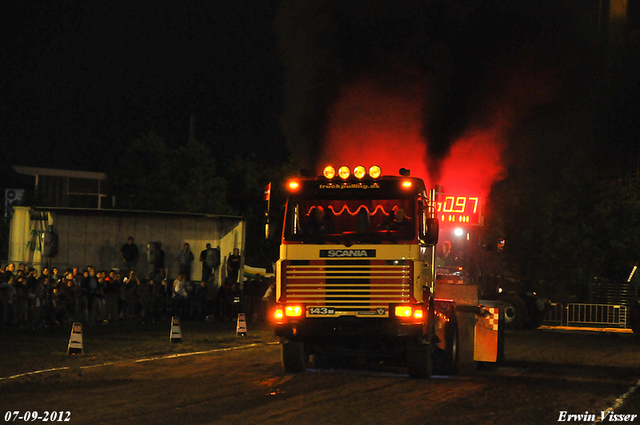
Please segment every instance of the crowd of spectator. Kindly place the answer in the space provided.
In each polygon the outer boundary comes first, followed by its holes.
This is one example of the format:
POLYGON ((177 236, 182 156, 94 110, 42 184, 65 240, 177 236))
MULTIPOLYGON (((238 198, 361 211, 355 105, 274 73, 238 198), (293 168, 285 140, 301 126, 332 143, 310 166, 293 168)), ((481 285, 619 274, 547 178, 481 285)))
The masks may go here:
POLYGON ((76 322, 97 323, 125 319, 137 319, 151 322, 174 316, 196 320, 234 320, 242 310, 250 317, 254 315, 262 316, 260 300, 270 283, 260 278, 245 283, 242 291, 239 284, 228 279, 220 286, 216 280, 216 274, 212 274, 207 281, 190 282, 182 272, 176 279, 168 279, 165 268, 142 277, 133 270, 126 272, 97 270, 89 265, 85 269, 73 268, 62 271, 55 267, 42 269, 42 273, 23 264, 16 266, 12 263, 0 269, 0 326, 19 325, 35 327, 48 322, 60 324, 76 322), (245 301, 241 302, 244 294, 245 301))

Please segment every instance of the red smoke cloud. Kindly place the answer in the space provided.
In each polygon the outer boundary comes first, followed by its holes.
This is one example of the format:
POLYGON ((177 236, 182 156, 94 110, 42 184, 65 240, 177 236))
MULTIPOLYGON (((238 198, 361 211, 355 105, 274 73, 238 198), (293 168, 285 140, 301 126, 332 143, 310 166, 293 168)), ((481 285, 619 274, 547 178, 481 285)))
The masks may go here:
POLYGON ((454 195, 477 196, 482 195, 487 196, 493 183, 498 180, 504 178, 504 169, 502 161, 502 154, 504 147, 503 136, 498 128, 479 130, 470 132, 454 143, 448 155, 441 164, 440 183, 446 193, 454 195))
POLYGON ((470 196, 477 195, 487 197, 494 182, 504 179, 506 171, 503 159, 503 152, 507 145, 510 130, 520 118, 529 114, 532 107, 551 101, 557 88, 557 80, 550 72, 528 72, 526 66, 513 72, 509 77, 501 80, 501 95, 486 100, 483 112, 478 114, 482 126, 468 128, 461 138, 452 143, 449 153, 440 163, 440 175, 438 183, 442 185, 445 192, 452 194, 470 196))
POLYGON ((555 90, 554 78, 548 74, 527 72, 524 66, 509 77, 501 79, 500 94, 486 100, 481 111, 477 109, 474 122, 479 124, 466 129, 458 140, 452 141, 448 154, 442 158, 429 158, 425 136, 423 130, 428 101, 425 80, 417 78, 415 74, 397 77, 394 85, 385 80, 371 77, 363 78, 343 88, 338 99, 329 111, 325 142, 317 163, 319 169, 330 164, 336 166, 347 165, 352 169, 357 165, 369 166, 375 164, 381 166, 384 174, 396 175, 401 167, 411 169, 411 175, 422 178, 429 188, 439 183, 447 194, 457 196, 488 196, 493 183, 504 178, 506 170, 503 161, 503 152, 507 143, 508 133, 518 118, 528 114, 530 107, 550 101, 555 90))
POLYGON ((384 174, 396 175, 401 167, 410 169, 412 175, 424 179, 429 188, 436 183, 441 184, 448 193, 458 195, 487 195, 492 183, 504 175, 501 159, 503 148, 503 136, 498 128, 469 132, 453 145, 448 156, 439 163, 439 176, 435 182, 429 175, 427 145, 423 131, 425 96, 424 84, 421 80, 389 87, 369 77, 343 88, 339 98, 330 110, 325 143, 317 167, 347 165, 352 169, 357 165, 369 166, 374 164, 381 165, 384 174))
POLYGON ((346 165, 352 169, 358 165, 370 166, 379 165, 385 174, 397 175, 399 169, 403 167, 411 170, 413 175, 427 179, 426 158, 426 145, 422 134, 423 122, 424 89, 421 82, 413 82, 397 85, 393 89, 383 86, 371 78, 365 78, 352 85, 343 88, 339 98, 329 112, 325 143, 317 164, 320 169, 327 165, 339 166, 346 165))

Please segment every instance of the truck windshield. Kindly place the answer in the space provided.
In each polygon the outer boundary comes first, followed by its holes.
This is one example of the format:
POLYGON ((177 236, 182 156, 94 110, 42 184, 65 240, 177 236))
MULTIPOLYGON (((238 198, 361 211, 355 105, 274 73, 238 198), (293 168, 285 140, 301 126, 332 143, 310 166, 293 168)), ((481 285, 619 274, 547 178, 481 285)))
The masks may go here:
POLYGON ((403 199, 301 199, 291 198, 288 202, 284 236, 285 240, 312 243, 340 243, 349 245, 355 243, 384 243, 413 240, 416 234, 416 200, 412 197, 403 199))

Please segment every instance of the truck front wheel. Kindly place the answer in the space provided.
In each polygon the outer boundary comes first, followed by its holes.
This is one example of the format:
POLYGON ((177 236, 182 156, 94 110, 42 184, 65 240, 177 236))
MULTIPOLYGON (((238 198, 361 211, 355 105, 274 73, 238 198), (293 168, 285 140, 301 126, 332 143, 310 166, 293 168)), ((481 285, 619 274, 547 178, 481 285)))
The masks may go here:
POLYGON ((505 327, 508 329, 522 329, 525 323, 527 314, 527 307, 525 302, 518 296, 512 296, 504 300, 504 307, 505 327))
POLYGON ((286 373, 303 373, 307 368, 307 356, 305 350, 304 343, 295 341, 283 340, 281 342, 282 352, 282 364, 286 373))

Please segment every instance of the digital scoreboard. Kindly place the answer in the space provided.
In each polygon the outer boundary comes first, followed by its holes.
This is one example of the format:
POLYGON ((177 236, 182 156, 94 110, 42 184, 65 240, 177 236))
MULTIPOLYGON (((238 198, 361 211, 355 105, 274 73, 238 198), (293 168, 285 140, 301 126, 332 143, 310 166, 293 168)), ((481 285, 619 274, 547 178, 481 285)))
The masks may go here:
POLYGON ((464 196, 442 195, 438 197, 437 208, 437 217, 442 225, 446 224, 467 225, 472 225, 479 226, 483 225, 483 221, 482 208, 483 210, 482 198, 478 196, 464 196))

